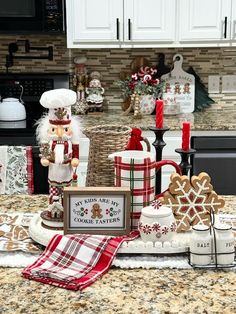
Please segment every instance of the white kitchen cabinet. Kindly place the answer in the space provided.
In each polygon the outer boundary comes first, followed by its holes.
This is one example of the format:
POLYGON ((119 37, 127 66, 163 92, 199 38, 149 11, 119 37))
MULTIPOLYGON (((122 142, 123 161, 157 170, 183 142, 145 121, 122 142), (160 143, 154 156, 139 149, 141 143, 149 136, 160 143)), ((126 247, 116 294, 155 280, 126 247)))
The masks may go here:
POLYGON ((231 35, 232 43, 235 47, 236 43, 236 1, 234 0, 232 0, 232 6, 231 23, 231 35))
POLYGON ((175 39, 175 22, 176 8, 175 6, 176 0, 66 0, 67 16, 67 48, 111 48, 145 46, 150 45, 152 48, 155 43, 172 43, 175 39))
POLYGON ((175 16, 176 10, 175 6, 176 2, 175 0, 124 0, 124 41, 133 43, 138 42, 170 42, 174 41, 175 37, 175 16))
POLYGON ((121 48, 150 47, 193 47, 236 46, 236 0, 66 0, 67 24, 67 44, 68 48, 121 48))
POLYGON ((123 0, 66 0, 67 16, 67 46, 70 48, 80 47, 92 45, 105 45, 108 43, 112 46, 113 43, 114 47, 119 46, 120 38, 123 32, 123 0))
POLYGON ((178 7, 179 15, 178 19, 179 21, 179 39, 180 43, 185 42, 204 42, 218 41, 219 44, 222 43, 230 42, 231 38, 231 0, 179 0, 179 9, 178 7))

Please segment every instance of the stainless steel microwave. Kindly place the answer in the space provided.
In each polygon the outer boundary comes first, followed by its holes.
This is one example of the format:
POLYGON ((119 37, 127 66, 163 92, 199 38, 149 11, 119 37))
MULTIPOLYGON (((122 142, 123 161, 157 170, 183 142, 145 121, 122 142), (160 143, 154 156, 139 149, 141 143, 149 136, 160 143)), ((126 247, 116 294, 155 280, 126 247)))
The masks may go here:
POLYGON ((21 33, 40 33, 44 32, 49 33, 60 33, 65 31, 65 4, 64 0, 0 0, 0 33, 12 33, 16 34, 21 33))

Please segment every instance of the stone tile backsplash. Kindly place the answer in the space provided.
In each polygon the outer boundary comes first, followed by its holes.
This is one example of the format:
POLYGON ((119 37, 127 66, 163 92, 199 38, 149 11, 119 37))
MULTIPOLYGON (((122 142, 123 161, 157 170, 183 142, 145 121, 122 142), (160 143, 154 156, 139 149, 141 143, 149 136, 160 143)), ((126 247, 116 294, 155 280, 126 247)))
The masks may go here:
MULTIPOLYGON (((152 66, 156 66, 158 54, 161 52, 165 54, 166 64, 171 66, 174 54, 179 53, 183 55, 184 59, 183 67, 186 71, 190 65, 200 77, 207 88, 209 75, 231 75, 236 74, 236 48, 159 48, 111 49, 66 49, 66 39, 65 35, 28 35, 26 36, 0 35, 0 72, 6 72, 5 62, 8 51, 8 44, 17 40, 29 39, 31 46, 41 46, 43 47, 52 45, 54 50, 54 57, 53 61, 36 59, 26 60, 14 60, 14 65, 8 71, 13 72, 69 72, 72 78, 74 69, 74 65, 73 61, 75 57, 86 56, 88 73, 95 71, 99 71, 102 76, 101 80, 105 90, 105 98, 109 109, 121 109, 122 98, 119 90, 115 85, 122 71, 129 71, 131 63, 135 57, 140 56, 147 58, 152 66)), ((209 95, 217 102, 211 106, 210 110, 226 110, 236 106, 236 94, 223 95, 222 93, 215 95, 209 95)), ((22 43, 19 47, 17 54, 24 54, 24 47, 22 43)), ((34 55, 40 55, 46 52, 34 52, 34 55)))

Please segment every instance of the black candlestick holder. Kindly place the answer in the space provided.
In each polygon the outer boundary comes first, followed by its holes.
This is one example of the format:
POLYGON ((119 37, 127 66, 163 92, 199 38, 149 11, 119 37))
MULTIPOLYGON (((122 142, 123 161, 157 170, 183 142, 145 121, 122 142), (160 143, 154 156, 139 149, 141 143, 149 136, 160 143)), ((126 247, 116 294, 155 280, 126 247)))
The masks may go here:
POLYGON ((189 162, 189 159, 190 155, 194 154, 196 151, 195 149, 191 149, 185 150, 178 148, 180 149, 175 149, 175 152, 179 153, 181 157, 181 161, 179 165, 181 169, 182 173, 182 175, 188 175, 189 170, 193 167, 192 166, 189 162))
MULTIPOLYGON (((159 128, 153 127, 149 128, 149 129, 155 133, 155 141, 151 144, 155 147, 156 153, 156 161, 161 161, 162 159, 162 151, 164 147, 166 144, 163 139, 163 136, 165 132, 169 130, 169 128, 167 127, 159 128)), ((161 168, 157 173, 155 179, 155 195, 157 195, 161 193, 161 168)))

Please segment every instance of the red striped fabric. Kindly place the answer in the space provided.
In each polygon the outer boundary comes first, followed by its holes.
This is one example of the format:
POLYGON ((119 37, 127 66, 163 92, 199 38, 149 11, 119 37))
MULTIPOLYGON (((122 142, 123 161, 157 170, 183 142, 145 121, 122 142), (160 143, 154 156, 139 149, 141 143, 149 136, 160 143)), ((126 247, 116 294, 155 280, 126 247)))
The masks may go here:
POLYGON ((34 180, 33 165, 33 161, 32 146, 27 146, 26 149, 27 167, 28 186, 28 192, 29 194, 33 194, 34 192, 34 180))
MULTIPOLYGON (((155 161, 151 162, 150 159, 151 158, 144 158, 144 163, 137 164, 133 164, 133 170, 136 171, 141 171, 146 169, 148 163, 148 167, 151 169, 156 169, 156 163, 155 161)), ((124 163, 120 160, 122 160, 122 157, 120 157, 116 156, 114 160, 115 169, 117 167, 121 170, 130 170, 130 164, 128 163, 124 163)))
POLYGON ((115 182, 115 186, 117 187, 121 187, 121 167, 120 169, 121 161, 121 157, 117 156, 115 156, 114 162, 116 171, 115 182))
POLYGON ((47 247, 40 257, 34 263, 23 270, 22 275, 26 278, 52 285, 72 290, 82 290, 90 285, 108 271, 117 252, 121 244, 125 241, 129 241, 139 237, 139 231, 133 231, 127 236, 111 238, 106 236, 86 235, 72 235, 68 236, 56 235, 52 238, 47 247))

